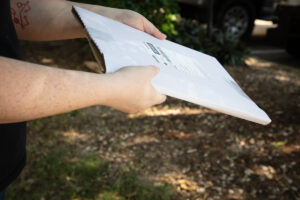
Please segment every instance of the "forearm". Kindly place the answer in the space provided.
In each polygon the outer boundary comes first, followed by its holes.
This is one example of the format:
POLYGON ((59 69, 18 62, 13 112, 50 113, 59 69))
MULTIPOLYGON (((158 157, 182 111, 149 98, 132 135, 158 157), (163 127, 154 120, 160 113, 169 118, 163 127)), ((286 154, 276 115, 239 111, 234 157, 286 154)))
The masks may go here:
POLYGON ((77 5, 82 7, 96 12, 101 14, 105 16, 110 16, 111 11, 117 9, 93 5, 78 3, 71 2, 63 0, 11 0, 12 17, 14 20, 15 26, 19 39, 25 40, 38 41, 47 41, 68 39, 79 38, 85 37, 85 33, 83 29, 73 15, 71 11, 73 5, 77 5))
POLYGON ((6 123, 24 121, 71 111, 77 109, 94 105, 106 104, 107 98, 110 94, 109 85, 106 75, 101 75, 83 72, 52 68, 1 57, 0 58, 0 123, 6 123))
POLYGON ((111 18, 116 18, 115 14, 114 14, 116 10, 122 10, 120 9, 107 7, 96 5, 80 3, 76 2, 68 1, 67 2, 73 6, 73 5, 76 6, 87 9, 88 10, 101 14, 103 16, 105 16, 111 18))
POLYGON ((11 0, 11 6, 12 16, 19 39, 25 40, 40 41, 58 40, 84 37, 84 32, 81 26, 76 20, 71 12, 72 4, 66 1, 62 0, 11 0))
POLYGON ((99 14, 113 19, 128 25, 152 35, 160 39, 164 39, 167 37, 159 31, 154 25, 141 15, 133 11, 106 7, 101 6, 70 2, 63 0, 11 0, 11 6, 12 16, 19 39, 25 40, 40 41, 62 40, 64 39, 81 38, 85 36, 84 31, 79 22, 76 20, 71 11, 73 4, 95 12, 99 14))

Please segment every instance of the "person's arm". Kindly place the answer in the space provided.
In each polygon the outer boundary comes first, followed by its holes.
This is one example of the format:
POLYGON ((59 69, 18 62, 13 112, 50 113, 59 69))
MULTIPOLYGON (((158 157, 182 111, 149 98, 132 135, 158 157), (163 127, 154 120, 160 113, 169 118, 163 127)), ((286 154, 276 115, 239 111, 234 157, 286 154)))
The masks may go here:
POLYGON ((128 112, 137 112, 145 109, 155 104, 162 103, 167 98, 159 93, 152 87, 151 80, 159 69, 155 67, 126 67, 114 73, 102 75, 90 73, 46 67, 3 57, 0 56, 0 123, 10 123, 30 120, 57 114, 66 112, 85 107, 96 105, 103 105, 115 108, 121 111, 128 112))
POLYGON ((76 3, 63 0, 11 0, 11 6, 12 16, 19 39, 37 41, 44 41, 59 40, 85 37, 84 31, 71 12, 72 5, 76 5, 98 13, 104 16, 114 19, 138 29, 146 32, 160 39, 165 39, 165 35, 160 32, 155 26, 144 17, 136 12, 124 9, 119 9, 111 8, 95 5, 76 3))

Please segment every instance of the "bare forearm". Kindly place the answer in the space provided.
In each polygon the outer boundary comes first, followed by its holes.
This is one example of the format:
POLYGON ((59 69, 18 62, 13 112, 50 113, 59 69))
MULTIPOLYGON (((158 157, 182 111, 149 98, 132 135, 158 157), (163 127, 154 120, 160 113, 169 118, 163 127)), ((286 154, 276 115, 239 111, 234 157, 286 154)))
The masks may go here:
POLYGON ((85 36, 84 30, 72 14, 71 10, 73 5, 79 6, 95 12, 99 14, 113 19, 128 25, 152 35, 160 39, 164 39, 167 37, 159 31, 154 25, 141 15, 133 11, 106 7, 72 2, 63 0, 11 0, 12 14, 16 29, 19 39, 27 40, 40 41, 62 40, 64 39, 81 38, 85 36))
POLYGON ((107 82, 105 75, 101 75, 76 71, 57 69, 14 60, 2 57, 0 57, 0 123, 6 123, 24 121, 66 112, 89 106, 101 104, 105 104, 106 97, 110 95, 108 80, 107 82))
POLYGON ((66 1, 62 0, 11 0, 11 6, 12 16, 19 39, 25 40, 40 41, 60 40, 65 39, 77 38, 84 37, 84 32, 81 26, 76 20, 71 12, 72 4, 66 1))
MULTIPOLYGON (((85 37, 85 33, 79 22, 75 18, 71 11, 73 4, 95 12, 107 17, 123 22, 122 14, 125 12, 121 9, 112 8, 95 5, 85 4, 62 0, 11 0, 11 4, 12 16, 19 39, 25 40, 38 41, 46 41, 70 39, 81 38, 85 37)), ((140 16, 135 13, 133 16, 139 18, 140 16)), ((130 25, 135 26, 135 24, 129 24, 130 25)))

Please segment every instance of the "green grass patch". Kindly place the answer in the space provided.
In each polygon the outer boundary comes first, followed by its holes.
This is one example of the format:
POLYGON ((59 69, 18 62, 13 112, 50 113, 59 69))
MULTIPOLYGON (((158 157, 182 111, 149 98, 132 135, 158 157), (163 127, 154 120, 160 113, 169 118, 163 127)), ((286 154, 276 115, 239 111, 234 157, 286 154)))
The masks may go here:
MULTIPOLYGON (((117 167, 112 165, 106 161, 97 153, 91 153, 89 154, 76 151, 76 144, 71 144, 63 140, 57 133, 63 123, 57 123, 56 127, 54 122, 63 121, 69 121, 73 118, 72 114, 68 114, 40 120, 31 123, 29 132, 30 142, 27 148, 28 154, 28 158, 27 165, 18 179, 7 189, 6 200, 39 200, 43 199, 68 200, 81 200, 85 199, 90 200, 151 200, 172 200, 175 194, 171 186, 164 184, 158 185, 152 181, 141 177, 134 169, 126 170, 121 166, 117 167), (41 130, 47 131, 47 134, 39 134, 41 130), (49 128, 53 129, 53 135, 50 134, 49 128)), ((70 127, 66 126, 62 128, 70 129, 70 127)))

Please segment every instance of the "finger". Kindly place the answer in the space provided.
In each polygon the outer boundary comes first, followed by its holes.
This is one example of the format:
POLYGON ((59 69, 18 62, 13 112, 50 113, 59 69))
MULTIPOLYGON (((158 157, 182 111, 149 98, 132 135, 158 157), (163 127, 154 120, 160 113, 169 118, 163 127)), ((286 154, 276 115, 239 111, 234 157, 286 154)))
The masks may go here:
POLYGON ((154 98, 153 101, 153 105, 157 105, 162 103, 166 101, 167 97, 167 96, 160 93, 154 88, 153 88, 155 92, 154 98))
POLYGON ((156 66, 152 66, 154 73, 153 77, 154 76, 156 75, 160 72, 160 68, 156 66))
POLYGON ((166 101, 167 97, 168 96, 160 94, 158 101, 158 104, 164 103, 166 101))
POLYGON ((159 73, 160 69, 159 67, 155 66, 146 66, 144 67, 148 69, 148 71, 149 71, 151 72, 147 74, 149 74, 149 78, 150 76, 151 78, 155 76, 159 73))
POLYGON ((154 26, 151 22, 146 19, 145 18, 144 26, 145 32, 152 35, 157 38, 161 40, 163 40, 167 38, 167 36, 159 31, 157 27, 154 26))
POLYGON ((167 97, 166 95, 162 94, 152 85, 152 88, 151 88, 153 96, 151 97, 153 97, 152 102, 153 100, 153 105, 160 104, 166 101, 167 97))

